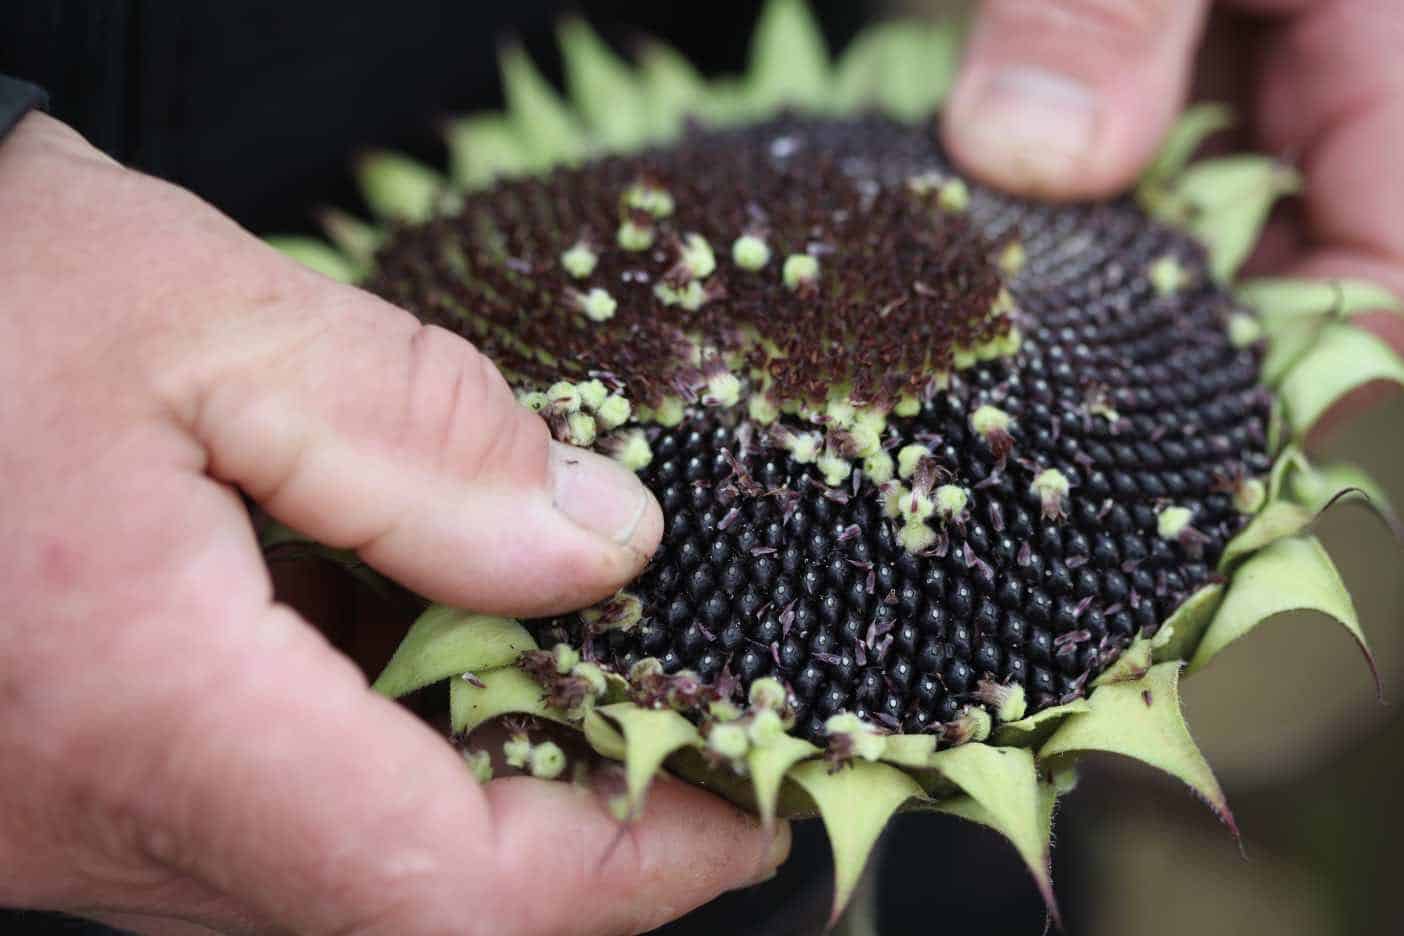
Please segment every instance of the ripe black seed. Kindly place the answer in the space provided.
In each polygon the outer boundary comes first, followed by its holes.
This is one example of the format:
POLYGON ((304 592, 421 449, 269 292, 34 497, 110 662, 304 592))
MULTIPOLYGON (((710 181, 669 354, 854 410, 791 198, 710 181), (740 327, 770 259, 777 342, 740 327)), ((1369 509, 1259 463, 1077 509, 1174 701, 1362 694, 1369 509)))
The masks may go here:
MULTIPOLYGON (((779 362, 775 380, 797 397, 819 398, 841 380, 891 400, 912 373, 908 360, 943 353, 1003 284, 976 246, 995 229, 1018 231, 1028 258, 1023 273, 1006 283, 1028 325, 1019 355, 961 371, 915 418, 891 421, 894 449, 920 438, 970 496, 965 522, 939 526, 946 539, 938 555, 916 556, 901 548, 870 484, 842 486, 843 500, 824 497, 815 472, 742 432, 745 411, 688 406, 681 426, 646 428, 654 461, 640 474, 665 509, 665 539, 646 575, 628 589, 644 603, 641 626, 588 641, 601 663, 621 673, 642 656, 658 657, 667 669, 739 676, 734 698, 776 665, 816 701, 800 706, 798 732, 822 733, 823 714, 849 710, 914 731, 955 719, 979 679, 1006 678, 1026 684, 1033 709, 1082 690, 1137 632, 1151 632, 1212 574, 1224 544, 1244 522, 1214 482, 1241 466, 1257 477, 1271 468, 1263 437, 1269 403, 1257 389, 1257 354, 1232 350, 1220 324, 1229 301, 1209 285, 1154 299, 1143 272, 1156 257, 1174 254, 1207 284, 1201 251, 1176 233, 1147 223, 1129 201, 1096 208, 1054 208, 983 192, 984 210, 936 224, 903 194, 910 175, 949 167, 930 133, 881 120, 807 121, 788 118, 776 124, 724 132, 692 130, 677 148, 602 160, 466 195, 457 215, 397 228, 378 256, 371 288, 428 320, 463 331, 471 325, 454 310, 464 306, 559 360, 610 373, 634 402, 649 405, 696 383, 668 337, 682 319, 653 300, 652 283, 667 269, 611 249, 620 192, 643 173, 663 179, 676 200, 678 230, 698 230, 714 246, 727 295, 686 316, 686 328, 724 347, 747 327, 815 352, 779 362), (769 240, 782 251, 812 242, 897 245, 880 251, 837 251, 824 257, 825 291, 800 301, 772 277, 743 277, 723 250, 741 230, 751 204, 765 212, 769 240), (609 285, 620 307, 610 324, 582 327, 558 298, 577 286, 560 272, 558 256, 585 232, 602 256, 592 284, 609 285), (968 426, 973 406, 991 400, 1016 417, 1014 450, 1001 468, 968 426), (950 250, 930 288, 943 291, 945 306, 910 300, 884 320, 870 313, 883 296, 905 295, 930 252, 916 234, 950 250), (1208 537, 1198 558, 1156 535, 1161 495, 1195 511, 1195 528, 1208 537), (1063 519, 1047 523, 1027 466, 1056 467, 1075 482, 1063 519), (806 316, 814 305, 857 337, 850 345, 813 339, 806 316), (778 171, 768 147, 780 132, 805 142, 778 171), (1093 386, 1122 414, 1117 426, 1086 410, 1093 386), (1092 636, 1057 654, 1052 638, 1085 630, 1092 636), (855 171, 878 183, 876 196, 859 196, 855 171), (931 331, 930 348, 910 339, 915 321, 931 331), (500 265, 504 254, 534 272, 527 278, 500 265), (1070 261, 1064 245, 1073 235, 1085 244, 1070 261), (625 271, 643 272, 647 285, 629 287, 625 271), (481 250, 485 230, 501 249, 481 250)), ((487 330, 467 335, 533 390, 567 376, 519 354, 487 330)), ((527 624, 539 638, 586 643, 585 622, 572 616, 527 624)))

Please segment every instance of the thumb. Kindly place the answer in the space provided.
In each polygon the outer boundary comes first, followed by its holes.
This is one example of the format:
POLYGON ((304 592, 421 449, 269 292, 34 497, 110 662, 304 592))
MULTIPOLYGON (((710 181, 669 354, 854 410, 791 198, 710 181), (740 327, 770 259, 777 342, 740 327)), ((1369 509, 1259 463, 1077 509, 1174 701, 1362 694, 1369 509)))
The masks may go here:
MULTIPOLYGON (((615 933, 648 930, 723 892, 771 875, 788 851, 790 834, 784 824, 769 832, 716 796, 677 782, 660 782, 651 790, 645 815, 622 830, 589 789, 523 778, 496 780, 480 788, 456 752, 396 704, 365 691, 364 682, 291 611, 272 605, 219 659, 224 689, 183 708, 181 734, 158 736, 147 788, 161 793, 142 800, 141 826, 150 858, 237 902, 236 918, 269 921, 294 933, 615 933)), ((229 922, 230 906, 182 909, 194 918, 229 922)))
POLYGON ((1185 96, 1193 56, 1206 13, 1207 0, 983 0, 964 63, 946 113, 942 136, 955 159, 983 182, 1024 195, 1058 199, 1104 197, 1126 187, 1152 156, 1185 96))
POLYGON ((486 612, 533 616, 583 607, 608 595, 639 572, 662 536, 661 510, 636 476, 609 458, 552 441, 543 421, 520 405, 496 368, 466 341, 444 329, 423 326, 407 313, 366 294, 295 267, 271 250, 261 260, 275 286, 272 302, 242 303, 229 334, 210 339, 216 346, 241 348, 239 359, 210 355, 219 364, 192 383, 191 427, 208 454, 207 473, 240 487, 279 520, 331 546, 356 550, 364 560, 422 595, 486 612))

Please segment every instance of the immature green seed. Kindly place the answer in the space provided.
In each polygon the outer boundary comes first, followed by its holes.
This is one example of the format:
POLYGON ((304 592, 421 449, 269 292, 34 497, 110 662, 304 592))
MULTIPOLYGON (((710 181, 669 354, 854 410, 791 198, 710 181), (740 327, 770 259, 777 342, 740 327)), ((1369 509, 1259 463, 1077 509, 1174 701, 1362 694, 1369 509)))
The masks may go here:
POLYGON ((1236 313, 1230 316, 1228 323, 1228 334, 1230 342, 1237 348, 1245 348, 1256 344, 1263 339, 1263 329, 1259 320, 1254 316, 1244 313, 1236 313))
POLYGON ((593 445, 597 436, 597 426, 595 418, 590 414, 583 412, 574 412, 567 417, 567 428, 565 441, 573 445, 584 448, 593 445))
POLYGON ((1070 491, 1070 484, 1066 476, 1056 469, 1046 469, 1038 474, 1031 483, 1030 490, 1039 495, 1042 503, 1043 514, 1046 519, 1058 519, 1066 514, 1065 506, 1067 497, 1070 491))
POLYGON ((582 241, 575 244, 561 255, 561 264, 570 276, 577 279, 583 279, 589 277, 593 272, 597 265, 599 258, 587 243, 582 241))
POLYGON ((960 179, 949 179, 940 186, 938 197, 938 204, 941 209, 949 213, 962 213, 968 210, 970 203, 970 192, 964 181, 960 179))
POLYGON ((655 230, 650 226, 641 225, 631 220, 625 220, 617 231, 617 243, 622 249, 632 252, 639 252, 649 249, 655 241, 655 230))
POLYGON ((626 190, 624 198, 625 204, 628 208, 645 212, 660 220, 669 217, 674 213, 675 205, 673 197, 667 190, 644 183, 637 183, 626 190))
POLYGON ((935 493, 935 507, 937 515, 946 521, 952 521, 964 514, 969 500, 968 494, 961 486, 947 484, 936 487, 935 493))
POLYGON ((741 384, 738 378, 730 372, 720 372, 708 378, 706 391, 701 398, 704 405, 726 408, 734 406, 738 403, 740 398, 741 384))
POLYGON ((902 502, 909 493, 908 489, 899 483, 892 483, 883 487, 881 493, 884 515, 889 519, 897 519, 903 515, 902 502))
POLYGON ((977 743, 982 742, 989 738, 993 727, 993 720, 989 712, 979 707, 969 707, 954 725, 952 741, 957 744, 969 741, 977 743))
POLYGON ((714 252, 710 245, 704 237, 696 233, 688 234, 684 241, 681 252, 681 261, 694 279, 704 279, 711 275, 716 269, 716 261, 714 252))
POLYGON ((533 777, 545 780, 554 780, 562 774, 566 766, 566 758, 564 753, 558 745, 550 741, 546 741, 532 747, 529 756, 528 768, 533 777))
POLYGON ((665 397, 653 413, 653 418, 658 424, 669 428, 679 425, 685 416, 685 407, 683 401, 677 397, 665 397))
POLYGON ((898 417, 909 418, 918 415, 921 411, 922 405, 920 399, 913 395, 909 394, 901 395, 893 409, 893 413, 898 417))
POLYGON ((1148 273, 1149 278, 1154 288, 1159 295, 1164 296, 1175 294, 1188 285, 1189 275, 1183 266, 1174 256, 1166 255, 1155 260, 1149 268, 1148 273))
MULTIPOLYGON (((606 693, 608 684, 603 671, 599 665, 588 661, 580 661, 572 668, 570 675, 585 681, 589 687, 591 695, 598 698, 606 693)), ((615 625, 620 629, 628 629, 638 623, 639 614, 636 608, 633 621, 615 625)), ((639 599, 634 599, 637 606, 639 599)))
POLYGON ((933 515, 936 509, 936 504, 932 497, 915 489, 908 492, 899 502, 899 512, 908 524, 923 522, 933 515))
POLYGON ((859 457, 869 457, 881 451, 881 438, 879 432, 868 425, 861 422, 853 426, 849 433, 852 440, 853 450, 859 457))
POLYGON ((970 418, 971 428, 980 436, 987 439, 996 432, 1007 432, 1012 420, 1011 416, 1006 412, 992 405, 982 405, 976 409, 970 418))
POLYGON ((771 710, 779 709, 785 706, 788 700, 788 691, 780 680, 774 677, 764 677, 753 681, 748 694, 748 700, 751 706, 757 708, 771 710))
POLYGON ((665 282, 661 282, 655 285, 654 292, 655 297, 665 306, 679 306, 688 311, 696 311, 706 304, 707 298, 706 290, 698 280, 692 280, 681 287, 677 287, 665 282))
POLYGON ((995 719, 1000 722, 1016 721, 1024 717, 1027 709, 1027 701, 1025 691, 1018 683, 1003 684, 985 680, 978 685, 976 695, 979 700, 993 709, 995 719))
POLYGON ((491 756, 488 751, 480 749, 470 750, 466 748, 463 752, 464 759, 474 777, 481 783, 486 783, 492 779, 493 775, 491 756))
POLYGON ((866 457, 863 464, 864 475, 875 484, 881 485, 891 481, 894 476, 895 465, 891 455, 884 451, 880 450, 866 457))
POLYGON ((580 411, 582 400, 579 391, 573 383, 566 381, 559 381, 551 386, 547 391, 547 396, 552 409, 560 413, 572 414, 580 411))
POLYGON ((823 441, 822 437, 817 433, 796 433, 788 437, 786 441, 786 447, 794 461, 800 464, 811 464, 815 462, 821 452, 823 441))
POLYGON ((745 756, 750 745, 747 729, 737 724, 723 723, 713 725, 707 736, 707 747, 718 755, 728 760, 737 761, 745 756))
POLYGON ((570 674, 572 670, 580 661, 579 652, 566 643, 557 643, 553 649, 556 671, 561 675, 570 674))
POLYGON ((786 287, 792 291, 798 290, 802 287, 816 283, 819 275, 819 264, 817 259, 807 254, 793 254, 786 258, 782 270, 782 278, 786 287))
POLYGON ((936 541, 936 533, 926 523, 915 520, 910 520, 903 525, 898 534, 899 541, 903 548, 912 553, 922 553, 929 549, 936 541))
POLYGON ((592 289, 580 298, 579 305, 586 317, 595 322, 606 322, 615 315, 618 303, 606 290, 597 287, 592 289))
POLYGON ((652 450, 647 438, 642 430, 634 429, 614 437, 610 452, 611 456, 630 471, 639 472, 652 462, 652 450))
POLYGON ((827 401, 825 408, 825 417, 830 424, 845 429, 849 428, 854 424, 857 413, 852 401, 846 398, 837 398, 827 401))
POLYGON ((596 407, 596 418, 601 428, 607 431, 614 429, 626 423, 632 415, 632 408, 628 399, 618 394, 609 394, 596 407))
POLYGON ((769 397, 762 395, 751 396, 748 405, 748 414, 752 421, 760 425, 769 425, 775 422, 780 416, 779 408, 769 397))
POLYGON ((897 469, 899 477, 906 479, 911 478, 915 473, 919 464, 923 458, 931 457, 931 452, 929 448, 921 444, 913 443, 905 446, 899 450, 897 457, 897 469))
POLYGON ((868 761, 879 761, 886 748, 886 739, 852 713, 842 713, 830 717, 825 723, 825 731, 830 737, 845 736, 852 749, 853 755, 868 761))
POLYGON ((1170 506, 1161 510, 1157 515, 1157 532, 1162 539, 1172 540, 1178 539, 1189 526, 1193 517, 1192 511, 1187 508, 1179 506, 1170 506))
POLYGON ((540 413, 547 409, 550 404, 550 400, 546 394, 539 391, 523 393, 519 395, 519 402, 524 406, 533 412, 540 413))
POLYGON ((1015 240, 1007 244, 1000 254, 997 263, 1002 272, 1011 277, 1017 275, 1023 268, 1026 262, 1026 251, 1021 241, 1015 240))
POLYGON ((532 744, 525 735, 515 735, 504 742, 503 751, 505 761, 509 766, 519 769, 524 769, 528 764, 532 750, 532 744))
POLYGON ((756 272, 764 268, 771 260, 771 251, 768 245, 762 238, 749 234, 738 237, 732 246, 732 258, 736 265, 742 269, 751 272, 756 272))
POLYGON ((586 409, 593 411, 598 411, 607 397, 608 391, 603 382, 597 379, 591 379, 575 385, 581 399, 582 406, 586 409))
POLYGON ((817 457, 816 466, 823 475, 826 484, 831 487, 837 487, 850 477, 852 472, 852 466, 849 461, 833 453, 827 451, 817 457))

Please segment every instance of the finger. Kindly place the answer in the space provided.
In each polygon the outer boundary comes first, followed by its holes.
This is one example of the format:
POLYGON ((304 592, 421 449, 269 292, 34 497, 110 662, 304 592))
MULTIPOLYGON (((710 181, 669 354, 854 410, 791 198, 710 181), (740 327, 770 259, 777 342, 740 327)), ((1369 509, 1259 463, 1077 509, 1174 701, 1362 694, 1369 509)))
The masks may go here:
POLYGON ((1393 0, 1356 0, 1349 2, 1310 5, 1270 39, 1264 58, 1259 110, 1259 129, 1267 149, 1297 156, 1307 179, 1303 194, 1307 232, 1314 245, 1347 248, 1382 261, 1404 261, 1404 230, 1397 222, 1404 210, 1404 180, 1390 162, 1404 137, 1404 61, 1397 53, 1404 41, 1404 20, 1393 0))
POLYGON ((1020 194, 1057 199, 1104 196, 1126 187, 1152 156, 1185 98, 1194 52, 1202 27, 1208 0, 986 0, 981 4, 961 71, 943 121, 943 139, 957 161, 982 181, 1020 194))
POLYGON ((276 661, 230 650, 228 683, 185 712, 180 731, 167 733, 157 751, 142 753, 150 765, 139 817, 148 853, 165 865, 245 902, 254 914, 294 932, 614 933, 646 928, 722 892, 769 874, 787 848, 786 831, 777 838, 715 797, 677 783, 662 783, 651 793, 649 809, 624 837, 595 796, 570 785, 519 779, 478 786, 456 751, 399 707, 372 694, 301 620, 277 607, 249 627, 247 643, 278 647, 276 661))
MULTIPOLYGON (((498 370, 464 340, 440 328, 420 326, 411 316, 357 290, 333 284, 300 269, 286 273, 276 305, 283 315, 220 341, 256 343, 260 351, 195 383, 189 422, 208 452, 210 475, 238 485, 281 521, 328 544, 357 550, 366 561, 423 595, 486 612, 537 615, 579 608, 606 596, 639 572, 661 537, 661 510, 634 474, 605 457, 552 441, 542 420, 519 405, 498 370)), ((260 260, 281 269, 288 262, 270 253, 260 260)))

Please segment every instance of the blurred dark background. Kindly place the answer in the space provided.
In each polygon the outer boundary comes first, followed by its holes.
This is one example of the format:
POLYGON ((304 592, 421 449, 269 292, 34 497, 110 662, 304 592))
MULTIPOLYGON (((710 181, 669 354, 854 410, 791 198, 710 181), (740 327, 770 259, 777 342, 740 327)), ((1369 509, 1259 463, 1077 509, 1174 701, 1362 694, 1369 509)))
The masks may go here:
MULTIPOLYGON (((45 85, 53 111, 119 160, 190 188, 257 233, 309 230, 309 208, 323 204, 360 208, 345 165, 358 146, 393 146, 442 163, 435 125, 441 115, 500 106, 494 57, 499 37, 518 35, 552 78, 559 77, 550 27, 564 9, 580 10, 623 52, 641 31, 663 36, 710 73, 741 68, 760 1, 695 3, 514 1, 510 4, 398 0, 394 4, 256 0, 237 3, 190 3, 179 0, 3 0, 0 4, 0 71, 45 85)), ((1404 933, 1395 879, 1397 843, 1404 840, 1404 726, 1395 707, 1380 707, 1350 640, 1315 617, 1276 621, 1185 685, 1190 722, 1230 795, 1245 837, 1246 861, 1227 834, 1184 790, 1144 769, 1107 761, 1091 764, 1058 818, 1055 876, 1069 934, 1163 936, 1263 933, 1331 936, 1404 933)), ((1037 936, 1045 926, 1040 902, 1012 852, 992 836, 947 817, 919 816, 897 822, 879 856, 872 899, 882 935, 1037 936)), ((826 845, 813 824, 797 829, 795 857, 774 883, 722 899, 662 933, 794 936, 817 932, 827 901, 826 845)), ((1327 518, 1321 532, 1355 593, 1391 699, 1404 692, 1404 641, 1400 640, 1399 549, 1362 511, 1347 509, 1327 518)), ((1364 462, 1404 504, 1404 479, 1394 467, 1404 455, 1404 408, 1396 399, 1339 431, 1322 448, 1364 462)), ((839 49, 862 23, 889 11, 946 16, 956 4, 934 0, 880 3, 815 0, 832 46, 839 49)), ((0 932, 111 932, 47 915, 0 913, 0 932)))

